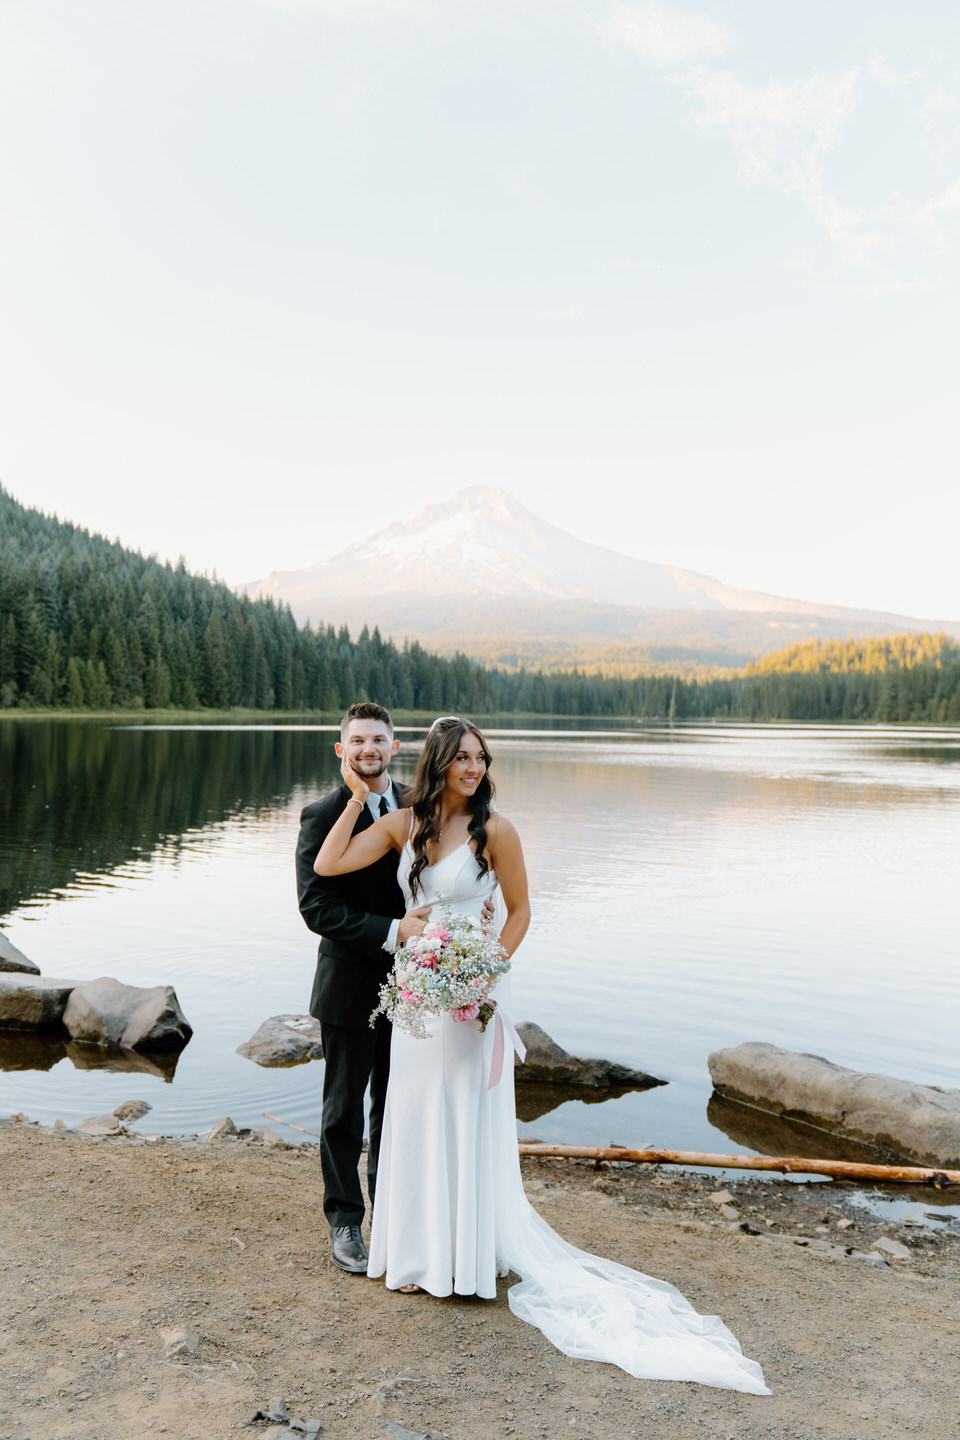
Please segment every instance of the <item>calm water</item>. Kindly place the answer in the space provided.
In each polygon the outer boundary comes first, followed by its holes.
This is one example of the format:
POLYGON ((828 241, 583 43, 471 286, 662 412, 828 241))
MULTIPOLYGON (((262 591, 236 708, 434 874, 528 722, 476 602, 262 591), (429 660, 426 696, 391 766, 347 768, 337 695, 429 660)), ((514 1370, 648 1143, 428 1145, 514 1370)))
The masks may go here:
MULTIPOLYGON (((499 804, 521 830, 532 880, 534 922, 514 969, 515 1019, 535 1019, 569 1050, 614 1058, 667 1079, 667 1087, 592 1105, 573 1101, 519 1128, 542 1139, 728 1151, 750 1140, 709 1106, 708 1052, 753 1039, 822 1054, 839 1063, 950 1087, 960 1085, 956 1038, 960 996, 956 910, 960 813, 960 731, 720 725, 535 731, 490 726, 499 804)), ((202 1131, 227 1113, 240 1125, 261 1124, 263 1110, 315 1131, 320 1115, 321 1063, 270 1072, 234 1054, 267 1015, 307 1009, 316 945, 297 912, 292 858, 301 806, 337 781, 331 727, 172 727, 17 721, 0 723, 0 921, 9 938, 49 975, 85 979, 107 974, 133 984, 172 983, 195 1032, 173 1077, 79 1069, 65 1056, 48 1069, 0 1069, 0 1112, 73 1123, 136 1097, 154 1107, 138 1129, 174 1133, 202 1131)), ((406 731, 396 774, 410 776, 423 731, 406 731)), ((0 1066, 24 1063, 9 1042, 0 1042, 0 1066)))

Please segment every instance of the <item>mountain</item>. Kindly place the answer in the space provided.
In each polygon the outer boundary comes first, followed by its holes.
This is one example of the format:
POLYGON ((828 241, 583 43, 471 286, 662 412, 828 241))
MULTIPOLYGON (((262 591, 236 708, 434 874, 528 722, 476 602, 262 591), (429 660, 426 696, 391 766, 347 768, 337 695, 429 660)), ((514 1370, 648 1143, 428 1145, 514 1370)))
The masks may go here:
POLYGON ((960 637, 960 627, 895 615, 812 603, 729 587, 713 578, 673 566, 654 564, 582 541, 533 513, 501 488, 473 487, 407 521, 400 521, 330 559, 299 571, 277 572, 241 587, 248 594, 264 593, 289 604, 298 620, 361 628, 365 623, 393 636, 417 638, 434 648, 455 649, 498 663, 631 665, 641 663, 741 664, 796 638, 871 635, 934 627, 960 637))

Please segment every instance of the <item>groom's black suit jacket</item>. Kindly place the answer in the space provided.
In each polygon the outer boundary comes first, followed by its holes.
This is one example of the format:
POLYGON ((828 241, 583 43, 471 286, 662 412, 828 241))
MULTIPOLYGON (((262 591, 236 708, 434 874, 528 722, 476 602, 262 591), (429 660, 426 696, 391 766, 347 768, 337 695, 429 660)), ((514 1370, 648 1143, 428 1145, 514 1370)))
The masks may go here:
MULTIPOLYGON (((396 877, 398 856, 393 850, 369 867, 355 872, 331 877, 319 877, 312 868, 321 845, 350 798, 349 788, 345 785, 303 809, 296 855, 299 907, 307 926, 321 938, 309 1012, 322 1022, 347 1028, 365 1029, 378 1002, 379 989, 392 965, 392 956, 382 948, 392 920, 406 913, 403 896, 396 877)), ((368 805, 362 806, 353 833, 359 833, 374 824, 368 805)), ((405 804, 405 791, 391 782, 397 807, 405 804)))

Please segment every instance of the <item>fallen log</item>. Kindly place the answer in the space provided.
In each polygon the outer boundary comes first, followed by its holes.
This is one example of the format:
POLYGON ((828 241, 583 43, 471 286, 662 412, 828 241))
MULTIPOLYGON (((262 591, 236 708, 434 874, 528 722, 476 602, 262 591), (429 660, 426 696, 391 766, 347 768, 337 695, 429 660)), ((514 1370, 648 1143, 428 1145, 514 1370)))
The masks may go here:
POLYGON ((596 1147, 569 1145, 554 1145, 519 1142, 520 1157, 588 1159, 596 1161, 624 1161, 647 1164, 672 1164, 684 1166, 817 1174, 837 1179, 928 1185, 940 1188, 960 1185, 960 1171, 945 1171, 932 1168, 812 1159, 797 1156, 779 1157, 748 1155, 730 1155, 653 1149, 635 1150, 618 1147, 596 1147))

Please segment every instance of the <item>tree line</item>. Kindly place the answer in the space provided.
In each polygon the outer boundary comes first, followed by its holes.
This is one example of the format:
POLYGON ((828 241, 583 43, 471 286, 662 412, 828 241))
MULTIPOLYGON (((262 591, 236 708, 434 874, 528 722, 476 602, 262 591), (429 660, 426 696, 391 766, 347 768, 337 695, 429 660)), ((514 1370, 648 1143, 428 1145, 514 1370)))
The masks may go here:
POLYGON ((415 642, 400 648, 365 629, 355 642, 346 628, 298 626, 288 606, 266 599, 239 597, 221 582, 189 573, 182 561, 173 567, 23 506, 0 488, 0 707, 104 710, 109 708, 308 710, 336 711, 360 696, 377 696, 402 709, 487 708, 497 703, 495 680, 479 665, 459 655, 450 660, 430 654, 415 642))
POLYGON ((270 599, 239 597, 220 582, 156 560, 21 505, 0 487, 0 707, 81 709, 233 709, 338 712, 354 699, 372 698, 392 709, 489 715, 517 713, 608 718, 899 721, 960 723, 960 646, 943 635, 898 635, 860 641, 808 641, 757 661, 742 671, 708 678, 663 674, 633 676, 486 667, 464 655, 436 656, 414 641, 399 645, 366 628, 353 640, 346 627, 297 625, 289 608, 270 599))

